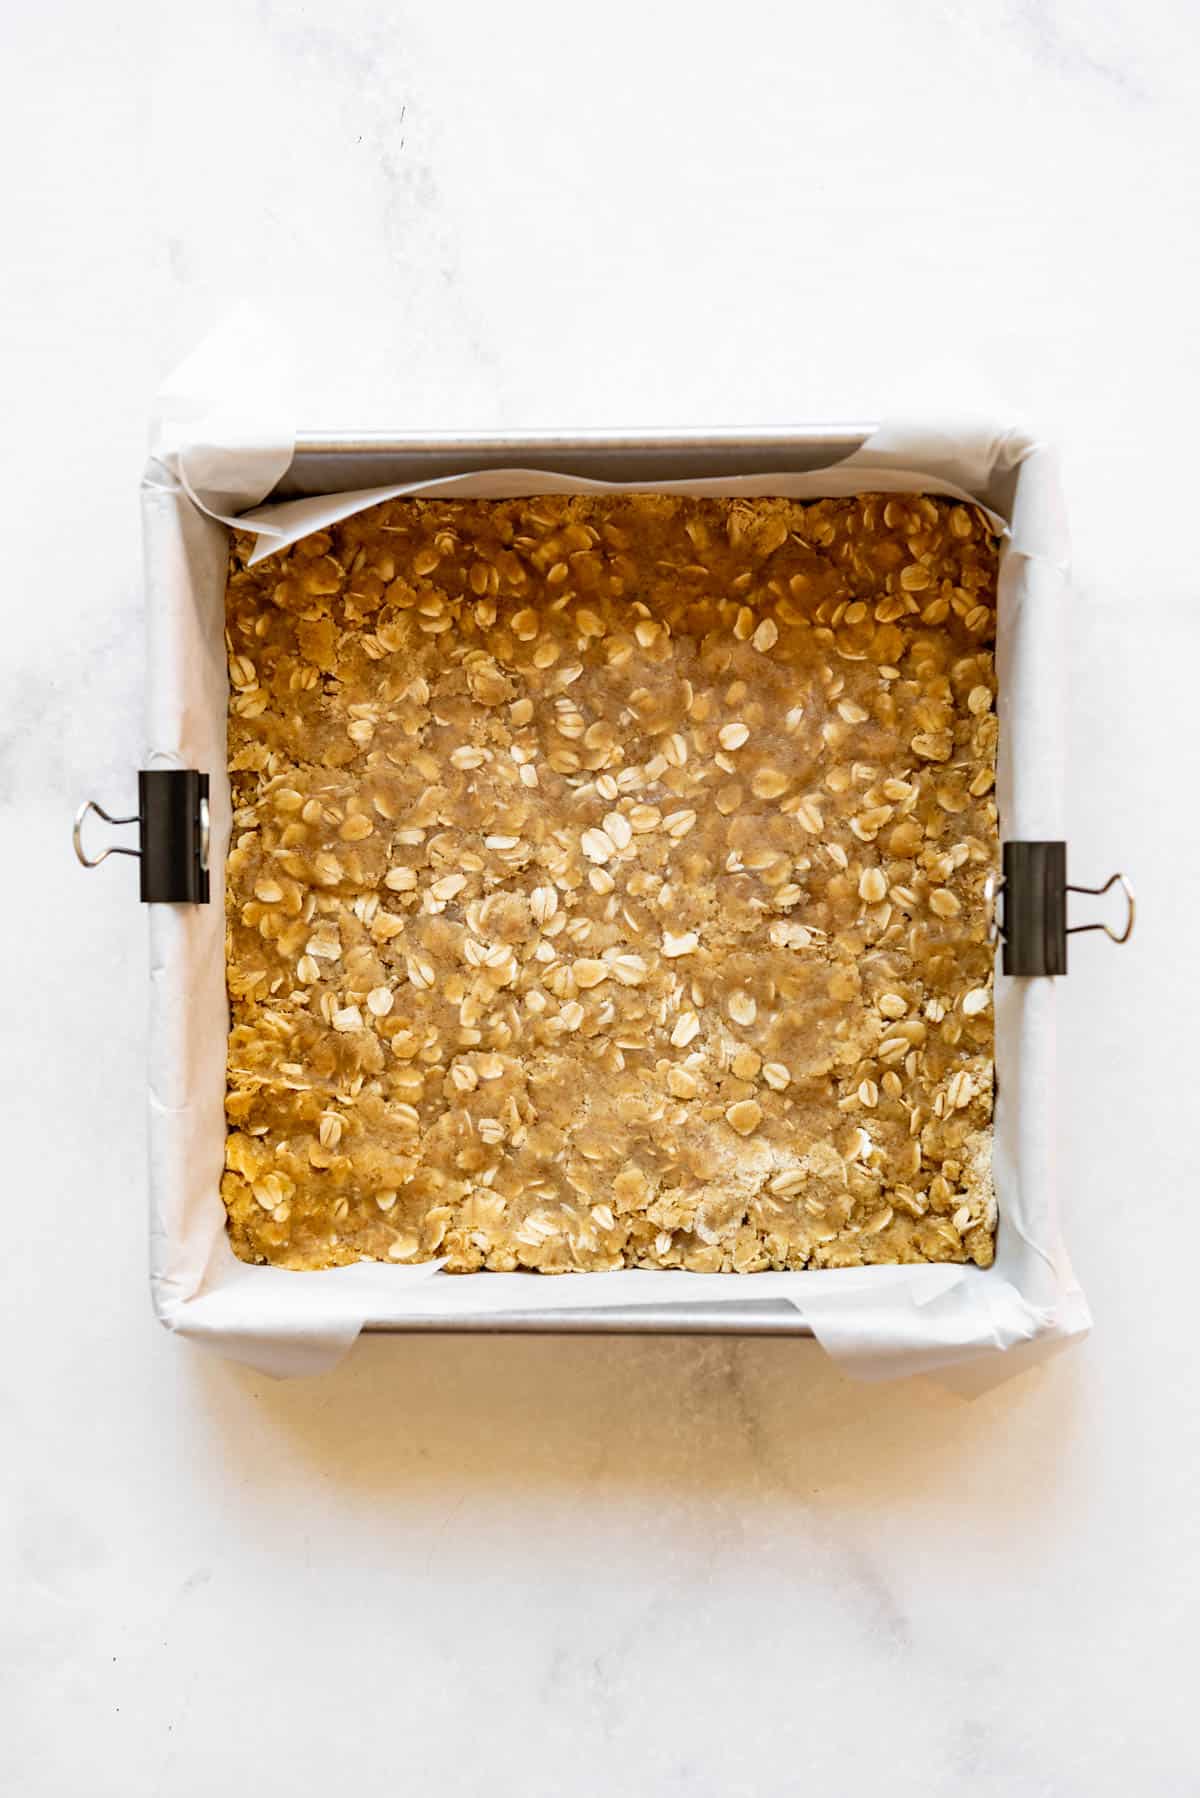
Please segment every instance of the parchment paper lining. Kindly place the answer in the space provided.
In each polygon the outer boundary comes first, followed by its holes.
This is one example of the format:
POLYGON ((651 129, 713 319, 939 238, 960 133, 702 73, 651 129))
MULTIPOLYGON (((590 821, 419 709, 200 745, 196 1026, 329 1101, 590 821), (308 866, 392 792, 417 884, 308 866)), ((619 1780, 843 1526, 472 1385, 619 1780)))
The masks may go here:
MULTIPOLYGON (((737 1276, 632 1270, 551 1278, 532 1274, 447 1276, 436 1263, 414 1269, 371 1264, 311 1273, 244 1266, 229 1249, 219 1185, 223 1156, 225 1031, 223 868, 229 830, 223 601, 229 523, 256 530, 263 555, 330 521, 404 492, 490 496, 606 490, 606 484, 520 469, 229 511, 228 500, 251 501, 273 485, 291 460, 290 436, 238 425, 220 442, 213 407, 198 393, 180 411, 178 378, 163 400, 143 489, 147 588, 150 765, 199 766, 212 776, 213 845, 212 902, 208 907, 151 907, 152 1012, 149 1086, 153 1296, 167 1326, 275 1375, 320 1371, 347 1349, 364 1324, 431 1316, 782 1299, 799 1309, 823 1347, 850 1371, 872 1379, 959 1368, 975 1391, 1048 1354, 1090 1327, 1087 1306, 1066 1259, 1056 1205, 1054 984, 997 978, 995 1168, 1000 1217, 996 1263, 991 1270, 943 1265, 737 1276)), ((825 498, 867 490, 936 492, 995 504, 1004 493, 998 661, 1001 744, 997 789, 1004 837, 1061 837, 1060 620, 1065 588, 1065 533, 1051 456, 1018 430, 895 423, 879 430, 859 452, 821 473, 655 484, 662 491, 825 498)))

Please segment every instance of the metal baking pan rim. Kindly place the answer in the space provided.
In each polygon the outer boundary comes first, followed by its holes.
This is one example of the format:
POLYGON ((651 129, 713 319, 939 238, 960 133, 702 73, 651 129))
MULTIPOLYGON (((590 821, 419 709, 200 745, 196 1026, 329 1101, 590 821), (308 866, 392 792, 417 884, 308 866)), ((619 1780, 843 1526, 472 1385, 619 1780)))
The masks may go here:
POLYGON ((534 468, 548 473, 615 482, 734 478, 779 473, 817 472, 836 465, 861 448, 876 428, 872 423, 852 422, 774 427, 700 428, 448 433, 353 430, 298 431, 291 463, 264 504, 318 494, 401 484, 505 468, 534 468))
MULTIPOLYGON (((682 1307, 657 1305, 566 1309, 561 1311, 525 1310, 489 1313, 414 1316, 403 1320, 366 1320, 362 1330, 374 1334, 459 1334, 648 1335, 745 1336, 811 1338, 814 1332, 789 1301, 780 1299, 754 1300, 682 1307)), ((730 1275, 735 1280, 746 1276, 730 1275)))

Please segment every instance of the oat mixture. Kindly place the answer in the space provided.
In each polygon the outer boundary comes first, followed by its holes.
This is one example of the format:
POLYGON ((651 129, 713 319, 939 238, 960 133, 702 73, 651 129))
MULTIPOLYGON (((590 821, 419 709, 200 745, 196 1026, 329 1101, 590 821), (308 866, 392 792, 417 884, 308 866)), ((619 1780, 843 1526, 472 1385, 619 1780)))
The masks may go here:
POLYGON ((905 1261, 991 1261, 992 956, 986 941, 983 882, 996 863, 994 665, 997 547, 977 510, 922 496, 754 502, 640 496, 386 503, 248 568, 249 540, 235 542, 227 593, 233 838, 227 869, 229 1038, 226 1203, 237 1255, 293 1268, 445 1257, 450 1270, 669 1268, 734 1272, 905 1261))

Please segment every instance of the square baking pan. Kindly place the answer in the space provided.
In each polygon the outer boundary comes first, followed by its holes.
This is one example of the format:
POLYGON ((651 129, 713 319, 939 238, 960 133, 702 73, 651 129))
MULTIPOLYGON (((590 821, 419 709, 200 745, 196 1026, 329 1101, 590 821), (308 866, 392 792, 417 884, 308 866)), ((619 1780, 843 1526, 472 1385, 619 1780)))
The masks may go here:
MULTIPOLYGON (((850 423, 775 430, 431 436, 329 430, 296 433, 288 465, 258 507, 231 518, 198 491, 184 462, 151 462, 143 485, 147 564, 149 761, 139 780, 138 823, 141 879, 141 896, 151 907, 152 971, 151 1166, 153 1293, 164 1323, 283 1373, 325 1363, 361 1330, 818 1336, 832 1352, 881 1361, 881 1371, 906 1372, 1086 1329, 1086 1307, 1071 1278, 1058 1225, 1053 1157, 1053 977, 1066 972, 1066 857, 1061 832, 1057 630, 1066 568, 1052 460, 1022 433, 908 435, 850 423), (219 1183, 224 1143, 223 859, 230 826, 224 746, 227 691, 222 622, 229 524, 260 531, 261 553, 401 490, 500 496, 616 485, 651 490, 683 482, 700 492, 832 497, 883 488, 950 493, 985 505, 1003 528, 997 654, 1001 733, 997 790, 1004 850, 995 936, 1003 948, 996 1003, 998 1249, 995 1268, 965 1270, 957 1264, 767 1275, 576 1274, 566 1283, 530 1273, 441 1276, 373 1264, 307 1274, 238 1263, 226 1243, 219 1183), (689 1283, 643 1304, 629 1283, 647 1279, 689 1283)), ((76 820, 76 852, 92 866, 81 835, 89 801, 76 820)))

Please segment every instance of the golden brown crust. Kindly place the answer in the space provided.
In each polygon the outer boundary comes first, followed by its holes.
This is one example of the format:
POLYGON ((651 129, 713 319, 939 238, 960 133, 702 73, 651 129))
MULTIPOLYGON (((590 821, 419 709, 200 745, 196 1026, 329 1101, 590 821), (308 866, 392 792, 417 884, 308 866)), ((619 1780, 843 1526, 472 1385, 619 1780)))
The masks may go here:
POLYGON ((607 1269, 629 1264, 722 1271, 993 1258, 991 970, 982 889, 996 856, 994 669, 996 546, 981 512, 924 496, 872 496, 808 503, 634 497, 387 502, 250 569, 235 544, 227 597, 234 832, 227 872, 230 1132, 223 1190, 237 1254, 290 1267, 445 1256, 451 1269, 607 1269))

